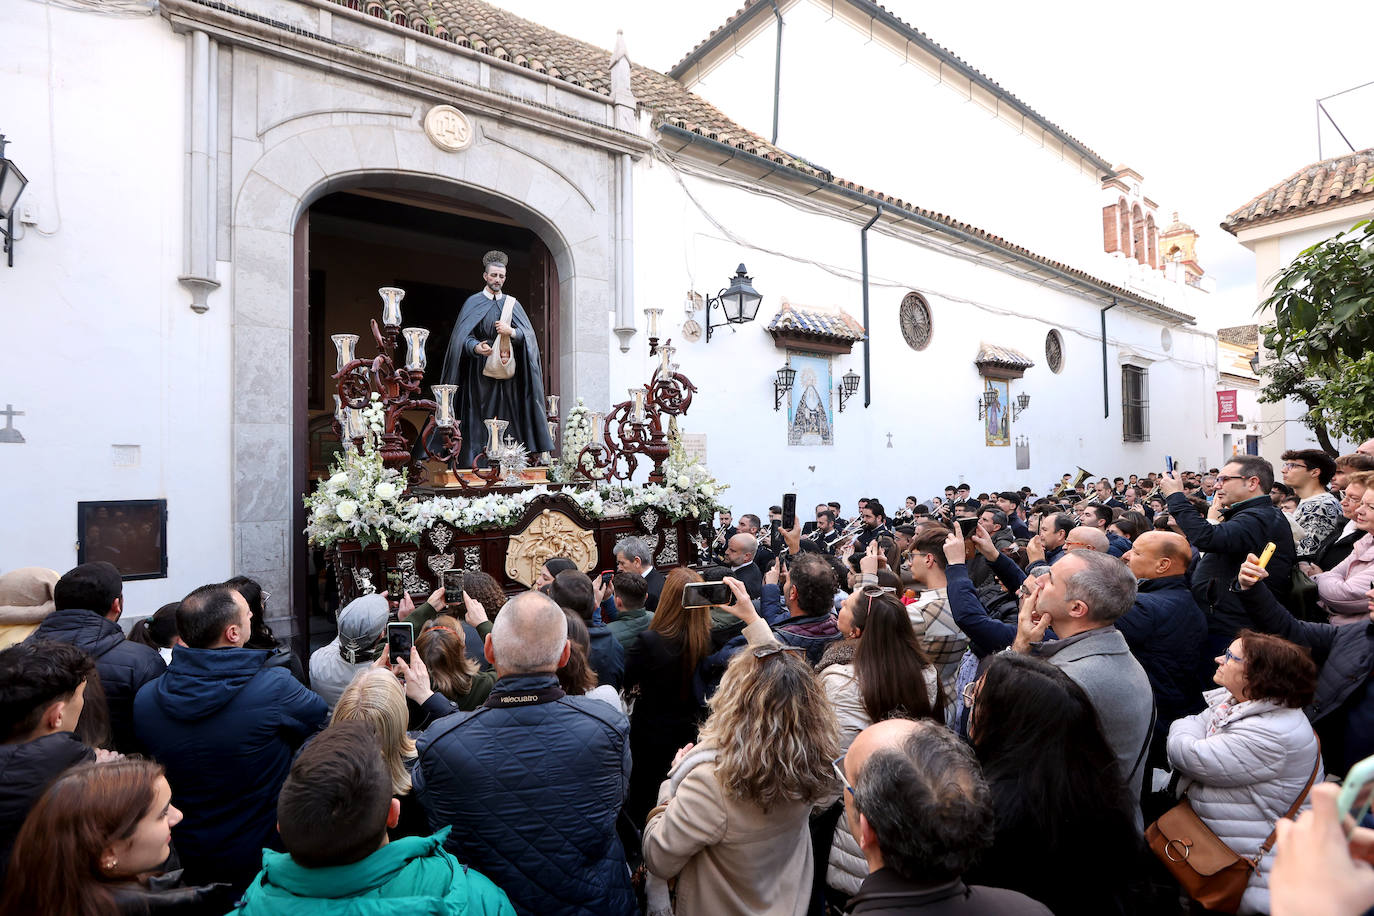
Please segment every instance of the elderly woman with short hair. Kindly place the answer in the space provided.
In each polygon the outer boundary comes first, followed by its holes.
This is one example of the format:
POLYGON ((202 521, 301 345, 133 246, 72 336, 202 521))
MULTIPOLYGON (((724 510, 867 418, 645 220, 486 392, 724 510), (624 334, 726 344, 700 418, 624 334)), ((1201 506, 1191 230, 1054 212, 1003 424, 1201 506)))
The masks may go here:
MULTIPOLYGON (((1216 689, 1205 693, 1208 710, 1173 722, 1167 742, 1167 754, 1196 815, 1236 854, 1250 859, 1260 853, 1275 824, 1303 797, 1307 785, 1322 778, 1319 741, 1302 709, 1314 698, 1318 669, 1306 650, 1280 637, 1242 630, 1217 660, 1216 689)), ((1266 852, 1252 874, 1238 913, 1269 913, 1268 877, 1273 854, 1266 852)))

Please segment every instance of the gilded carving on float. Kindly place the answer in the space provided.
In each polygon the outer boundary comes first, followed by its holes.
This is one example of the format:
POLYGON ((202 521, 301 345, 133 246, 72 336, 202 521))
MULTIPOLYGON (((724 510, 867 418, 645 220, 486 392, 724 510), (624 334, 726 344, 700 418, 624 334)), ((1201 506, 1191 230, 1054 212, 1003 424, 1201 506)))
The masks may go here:
POLYGON ((532 586, 542 565, 551 557, 563 557, 569 559, 582 571, 589 572, 596 566, 597 548, 593 531, 579 526, 570 516, 555 510, 545 509, 528 524, 525 529, 510 538, 506 559, 506 574, 527 587, 532 586))

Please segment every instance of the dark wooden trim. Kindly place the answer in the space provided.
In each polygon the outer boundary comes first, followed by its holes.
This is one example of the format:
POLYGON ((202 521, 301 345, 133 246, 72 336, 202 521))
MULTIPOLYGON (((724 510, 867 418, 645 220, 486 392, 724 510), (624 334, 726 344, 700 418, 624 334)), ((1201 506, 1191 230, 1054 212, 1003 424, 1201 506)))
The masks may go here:
POLYGON ((785 349, 799 349, 834 354, 849 354, 857 340, 841 340, 834 338, 800 333, 778 329, 768 329, 768 333, 772 336, 777 347, 785 349))

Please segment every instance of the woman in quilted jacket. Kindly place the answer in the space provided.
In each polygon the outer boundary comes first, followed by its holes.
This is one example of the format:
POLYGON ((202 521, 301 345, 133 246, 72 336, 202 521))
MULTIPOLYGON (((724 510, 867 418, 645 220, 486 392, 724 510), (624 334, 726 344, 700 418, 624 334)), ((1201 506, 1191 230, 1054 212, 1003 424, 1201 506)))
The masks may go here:
MULTIPOLYGON (((1186 792, 1195 813, 1237 856, 1254 857, 1275 826, 1301 796, 1315 769, 1317 782, 1322 779, 1318 740, 1302 709, 1313 699, 1318 671, 1305 650, 1279 637, 1242 630, 1218 659, 1214 680, 1218 688, 1205 694, 1208 710, 1173 722, 1166 747, 1170 764, 1182 777, 1179 788, 1186 792)), ((1269 913, 1268 879, 1273 853, 1265 854, 1252 874, 1238 913, 1269 913)))

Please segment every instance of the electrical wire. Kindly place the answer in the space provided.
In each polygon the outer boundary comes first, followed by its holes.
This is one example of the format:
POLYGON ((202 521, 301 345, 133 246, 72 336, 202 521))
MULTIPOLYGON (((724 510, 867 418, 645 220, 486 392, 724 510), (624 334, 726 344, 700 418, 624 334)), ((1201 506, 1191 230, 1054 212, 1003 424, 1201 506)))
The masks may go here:
MULTIPOLYGON (((695 172, 681 167, 658 143, 653 143, 655 156, 671 170, 680 188, 705 220, 721 234, 720 239, 699 231, 693 235, 723 241, 796 263, 808 265, 850 282, 862 282, 862 274, 850 268, 818 261, 755 243, 737 234, 723 223, 701 202, 687 185, 683 176, 695 172)), ((925 286, 874 277, 870 271, 869 283, 883 288, 912 290, 950 302, 966 305, 993 314, 1033 321, 1050 328, 1068 332, 1094 343, 1100 342, 1099 333, 1093 330, 1049 321, 1040 316, 925 286)), ((780 202, 799 211, 824 214, 823 208, 798 200, 795 196, 756 184, 710 173, 709 179, 780 202)), ((1217 363, 1192 360, 1125 342, 1118 338, 1108 337, 1108 341, 1124 353, 1158 361, 1166 361, 1207 371, 1216 372, 1217 363)), ((903 240, 945 255, 987 267, 991 265, 977 255, 923 236, 903 240)), ((1193 329, 1179 328, 1181 332, 1215 342, 1215 335, 1193 329)), ((1039 287, 1050 285, 1048 280, 1033 281, 1018 272, 1000 268, 1039 287)), ((895 238, 895 233, 883 232, 895 238)))

